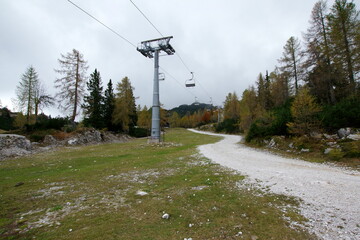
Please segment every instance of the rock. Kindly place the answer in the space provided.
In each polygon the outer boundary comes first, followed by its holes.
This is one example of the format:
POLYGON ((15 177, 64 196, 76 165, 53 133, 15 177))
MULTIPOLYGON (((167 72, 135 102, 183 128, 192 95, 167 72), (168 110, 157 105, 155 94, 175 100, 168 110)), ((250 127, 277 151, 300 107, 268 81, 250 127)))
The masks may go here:
POLYGON ((268 145, 269 148, 274 148, 276 145, 276 143, 274 139, 272 138, 268 145))
POLYGON ((333 149, 331 148, 327 148, 326 150, 325 148, 324 154, 326 155, 330 153, 333 149))
POLYGON ((43 143, 46 145, 57 145, 58 141, 51 135, 46 135, 44 138, 43 143))
POLYGON ((287 146, 289 146, 289 148, 293 149, 294 147, 294 143, 291 143, 287 146))
POLYGON ((68 146, 69 145, 75 145, 79 144, 79 140, 76 138, 74 138, 67 141, 68 146))
POLYGON ((23 136, 14 134, 0 134, 0 159, 9 157, 13 157, 25 155, 29 154, 32 149, 32 145, 30 141, 23 136))
POLYGON ((309 152, 310 152, 310 149, 306 149, 302 148, 301 151, 302 153, 309 152))
POLYGON ((136 195, 140 196, 144 196, 148 195, 148 193, 140 190, 138 191, 137 191, 136 195))
POLYGON ((26 139, 25 136, 18 135, 14 134, 0 134, 0 150, 1 150, 5 148, 20 148, 28 151, 32 149, 32 146, 30 140, 26 139))
POLYGON ((343 128, 339 129, 337 133, 340 139, 341 138, 345 138, 349 135, 351 134, 351 128, 348 128, 344 129, 346 128, 343 128))
POLYGON ((351 134, 347 136, 347 138, 352 140, 356 141, 360 140, 360 134, 351 134))
POLYGON ((20 182, 16 184, 15 187, 18 187, 25 184, 22 182, 20 182))
POLYGON ((317 139, 321 139, 322 138, 322 134, 317 132, 311 132, 310 135, 311 137, 317 139))
POLYGON ((163 213, 162 219, 164 219, 168 220, 170 217, 170 215, 166 213, 164 215, 163 213))

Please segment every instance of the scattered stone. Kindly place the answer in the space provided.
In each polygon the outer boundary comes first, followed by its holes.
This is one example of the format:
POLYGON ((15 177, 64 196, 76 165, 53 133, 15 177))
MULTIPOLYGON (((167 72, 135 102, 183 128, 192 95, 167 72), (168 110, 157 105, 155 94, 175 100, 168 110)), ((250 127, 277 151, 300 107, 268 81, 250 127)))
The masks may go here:
POLYGON ((360 140, 360 134, 351 134, 347 136, 347 139, 350 139, 356 141, 360 140))
POLYGON ((15 187, 18 187, 25 184, 22 182, 18 182, 20 183, 15 184, 15 187))
POLYGON ((138 190, 140 191, 137 191, 136 195, 140 196, 144 196, 148 195, 148 193, 144 191, 138 190))
POLYGON ((326 150, 325 148, 324 154, 326 155, 330 153, 333 149, 331 148, 327 148, 326 150))
POLYGON ((241 231, 239 232, 234 236, 240 237, 238 236, 242 236, 243 233, 241 231))
POLYGON ((276 143, 274 139, 272 138, 268 145, 269 148, 274 148, 276 145, 276 143))
POLYGON ((53 148, 61 146, 74 146, 79 145, 98 144, 106 142, 109 143, 121 143, 126 142, 132 138, 130 136, 123 134, 113 134, 110 132, 103 131, 101 132, 94 129, 90 129, 77 134, 73 135, 69 138, 62 140, 58 140, 54 137, 50 135, 46 135, 42 143, 40 144, 35 143, 31 143, 30 140, 26 139, 25 136, 13 134, 0 134, 0 160, 7 158, 9 158, 27 155, 34 153, 42 152, 51 150, 53 148))
POLYGON ((192 240, 192 238, 184 238, 184 240, 192 240))
POLYGON ((317 139, 321 139, 322 138, 322 134, 317 132, 311 132, 310 135, 311 137, 317 139))
POLYGON ((310 152, 310 149, 306 149, 302 148, 301 151, 302 153, 306 153, 310 152))
POLYGON ((57 145, 58 141, 51 135, 47 135, 44 137, 43 144, 44 144, 48 146, 49 145, 57 145))
POLYGON ((289 146, 289 148, 293 149, 294 147, 294 143, 290 143, 289 146))
POLYGON ((339 129, 337 133, 340 139, 341 138, 345 138, 351 134, 351 128, 348 128, 344 129, 346 128, 342 128, 340 129, 339 129))
POLYGON ((191 188, 193 190, 201 191, 202 190, 206 188, 208 188, 208 186, 199 186, 191 188))
POLYGON ((190 223, 189 226, 189 228, 193 227, 195 225, 190 223))
POLYGON ((170 217, 171 216, 167 213, 166 213, 162 215, 162 219, 164 219, 168 220, 170 217))

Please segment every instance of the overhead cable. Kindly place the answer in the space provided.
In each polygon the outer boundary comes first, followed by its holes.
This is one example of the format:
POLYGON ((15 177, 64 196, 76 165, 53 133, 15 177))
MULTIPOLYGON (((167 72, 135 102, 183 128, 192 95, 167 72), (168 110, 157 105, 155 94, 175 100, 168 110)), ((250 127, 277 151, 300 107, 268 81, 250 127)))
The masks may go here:
POLYGON ((70 0, 67 0, 67 1, 80 10, 93 19, 106 28, 125 41, 129 44, 136 48, 136 45, 131 42, 127 39, 111 28, 99 20, 88 12, 86 11, 82 8, 70 0))

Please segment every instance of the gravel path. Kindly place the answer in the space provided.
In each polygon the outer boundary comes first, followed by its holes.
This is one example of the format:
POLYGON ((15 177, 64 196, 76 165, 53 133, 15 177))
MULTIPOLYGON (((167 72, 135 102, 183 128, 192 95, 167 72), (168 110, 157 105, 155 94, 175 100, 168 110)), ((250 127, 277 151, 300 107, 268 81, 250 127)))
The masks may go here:
MULTIPOLYGON (((199 147, 201 154, 215 162, 227 167, 237 170, 242 174, 248 176, 251 182, 259 181, 260 185, 270 187, 270 191, 274 193, 297 197, 303 200, 300 208, 302 215, 309 219, 309 231, 315 233, 320 239, 333 240, 360 240, 360 172, 348 170, 337 167, 281 157, 267 152, 250 148, 238 143, 241 139, 241 136, 225 135, 221 135, 224 139, 214 144, 203 145, 199 147)), ((194 132, 213 135, 218 135, 220 134, 214 134, 192 130, 194 132)))

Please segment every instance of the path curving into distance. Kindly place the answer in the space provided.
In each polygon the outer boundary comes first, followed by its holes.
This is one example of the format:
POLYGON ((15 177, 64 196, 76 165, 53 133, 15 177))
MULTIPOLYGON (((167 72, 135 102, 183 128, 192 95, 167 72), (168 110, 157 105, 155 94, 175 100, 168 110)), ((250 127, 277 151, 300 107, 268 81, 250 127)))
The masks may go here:
POLYGON ((271 192, 278 194, 282 194, 299 198, 303 200, 300 208, 302 215, 309 219, 309 231, 315 233, 320 239, 333 240, 360 240, 360 172, 322 164, 312 163, 301 160, 286 158, 264 151, 251 148, 239 143, 242 137, 233 135, 216 134, 194 130, 189 130, 196 133, 221 136, 224 139, 216 143, 199 146, 198 148, 201 154, 216 163, 237 170, 243 175, 247 176, 251 183, 257 181, 260 185, 269 187, 271 192))

